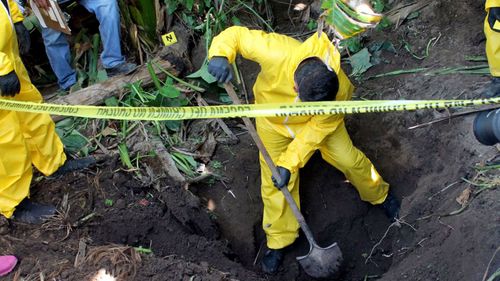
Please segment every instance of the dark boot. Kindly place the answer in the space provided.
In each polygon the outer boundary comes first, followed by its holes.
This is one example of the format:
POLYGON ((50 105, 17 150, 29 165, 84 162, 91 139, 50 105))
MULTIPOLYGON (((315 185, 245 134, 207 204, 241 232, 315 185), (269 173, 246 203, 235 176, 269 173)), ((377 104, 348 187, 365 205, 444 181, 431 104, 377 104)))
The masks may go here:
POLYGON ((48 177, 51 178, 56 178, 68 173, 75 171, 80 170, 96 165, 96 159, 91 156, 83 158, 67 160, 64 165, 59 168, 55 173, 48 177))
POLYGON ((380 206, 384 209, 386 216, 391 220, 389 221, 393 222, 397 219, 399 219, 400 203, 398 199, 393 195, 391 191, 390 190, 385 200, 380 206))
POLYGON ((487 98, 497 97, 500 96, 500 77, 494 77, 490 83, 490 84, 487 85, 483 92, 483 96, 487 98))
POLYGON ((111 77, 119 75, 128 75, 134 72, 138 67, 137 65, 133 63, 124 62, 112 68, 106 68, 106 70, 108 77, 111 77))
POLYGON ((14 212, 13 216, 13 220, 25 223, 32 224, 40 224, 44 222, 48 217, 54 215, 56 211, 56 207, 51 205, 46 205, 32 202, 27 197, 17 206, 14 212))
POLYGON ((281 265, 283 258, 283 249, 271 249, 267 250, 261 262, 263 272, 267 273, 268 274, 273 274, 277 272, 280 265, 281 265))

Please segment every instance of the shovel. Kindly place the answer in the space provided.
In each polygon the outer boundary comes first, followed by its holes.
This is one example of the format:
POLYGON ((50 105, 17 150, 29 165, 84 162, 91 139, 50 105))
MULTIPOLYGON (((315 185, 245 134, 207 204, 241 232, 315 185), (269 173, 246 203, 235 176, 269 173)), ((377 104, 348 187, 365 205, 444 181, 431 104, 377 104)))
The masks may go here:
MULTIPOLYGON (((291 209, 306 237, 309 243, 310 247, 308 254, 296 258, 306 273, 310 276, 316 278, 324 278, 331 277, 338 271, 343 259, 341 251, 336 242, 325 248, 319 247, 315 241, 312 233, 292 196, 287 188, 280 189, 283 193, 291 209)), ((249 118, 243 117, 244 123, 248 131, 264 158, 271 171, 273 176, 278 181, 282 180, 273 162, 262 141, 258 135, 256 130, 249 118)), ((225 82, 224 87, 234 104, 241 104, 239 99, 233 89, 231 84, 225 82)))

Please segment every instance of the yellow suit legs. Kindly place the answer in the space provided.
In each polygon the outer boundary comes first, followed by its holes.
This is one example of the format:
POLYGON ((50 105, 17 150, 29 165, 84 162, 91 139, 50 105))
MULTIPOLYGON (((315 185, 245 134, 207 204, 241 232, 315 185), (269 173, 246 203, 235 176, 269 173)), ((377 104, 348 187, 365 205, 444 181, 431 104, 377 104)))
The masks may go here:
MULTIPOLYGON (((500 77, 500 32, 495 31, 491 29, 486 17, 484 24, 484 31, 486 38, 486 52, 490 69, 492 76, 496 77, 500 77)), ((500 27, 499 20, 497 23, 500 27)))
MULTIPOLYGON (((375 204, 383 203, 387 195, 389 186, 380 176, 368 158, 360 151, 354 147, 343 123, 333 133, 328 136, 320 150, 323 158, 329 163, 344 173, 346 177, 355 187, 358 191, 362 200, 375 204)), ((262 184, 261 192, 264 205, 263 220, 263 228, 267 237, 267 246, 271 249, 280 249, 293 243, 298 235, 299 225, 281 192, 273 184, 271 180, 271 173, 261 155, 260 159, 262 184)), ((285 151, 292 139, 279 133, 271 127, 267 120, 257 117, 257 131, 274 162, 285 151)), ((298 173, 292 173, 288 187, 292 195, 299 206, 299 184, 298 173)))
MULTIPOLYGON (((65 163, 66 157, 63 151, 63 145, 55 130, 54 123, 48 114, 40 114, 0 110, 0 213, 9 219, 18 204, 29 195, 29 191, 32 174, 32 164, 45 175, 50 175, 65 163)), ((17 72, 21 82, 21 93, 15 96, 14 100, 41 102, 42 97, 36 88, 31 84, 23 65, 18 65, 17 72)))
POLYGON ((16 112, 2 110, 0 113, 0 150, 1 154, 0 161, 0 213, 9 219, 12 216, 14 209, 23 199, 29 195, 29 189, 32 176, 32 170, 29 149, 24 139, 21 129, 19 120, 16 112))

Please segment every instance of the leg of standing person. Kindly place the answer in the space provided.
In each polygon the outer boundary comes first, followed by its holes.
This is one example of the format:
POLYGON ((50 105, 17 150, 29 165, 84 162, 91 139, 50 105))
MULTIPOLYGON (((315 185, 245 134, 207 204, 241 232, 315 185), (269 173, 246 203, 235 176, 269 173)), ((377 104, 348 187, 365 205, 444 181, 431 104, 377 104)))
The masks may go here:
POLYGON ((138 67, 134 64, 126 62, 121 50, 120 29, 120 20, 119 7, 116 0, 80 0, 80 3, 90 12, 94 13, 100 24, 99 29, 103 44, 103 51, 101 54, 101 60, 104 67, 107 70, 108 76, 112 76, 120 74, 128 74, 134 71, 138 67))
POLYGON ((47 55, 51 66, 58 80, 59 87, 63 90, 68 91, 77 81, 77 76, 75 71, 71 65, 71 56, 69 44, 64 34, 63 33, 50 28, 42 28, 42 35, 47 55))

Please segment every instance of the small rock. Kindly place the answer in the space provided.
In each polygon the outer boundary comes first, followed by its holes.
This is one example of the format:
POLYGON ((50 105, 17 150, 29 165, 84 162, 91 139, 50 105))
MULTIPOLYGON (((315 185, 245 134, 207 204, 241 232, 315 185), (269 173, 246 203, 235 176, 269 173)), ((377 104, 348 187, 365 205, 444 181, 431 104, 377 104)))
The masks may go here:
POLYGON ((124 199, 118 199, 117 201, 116 199, 115 207, 118 209, 124 209, 126 207, 126 203, 124 199))

